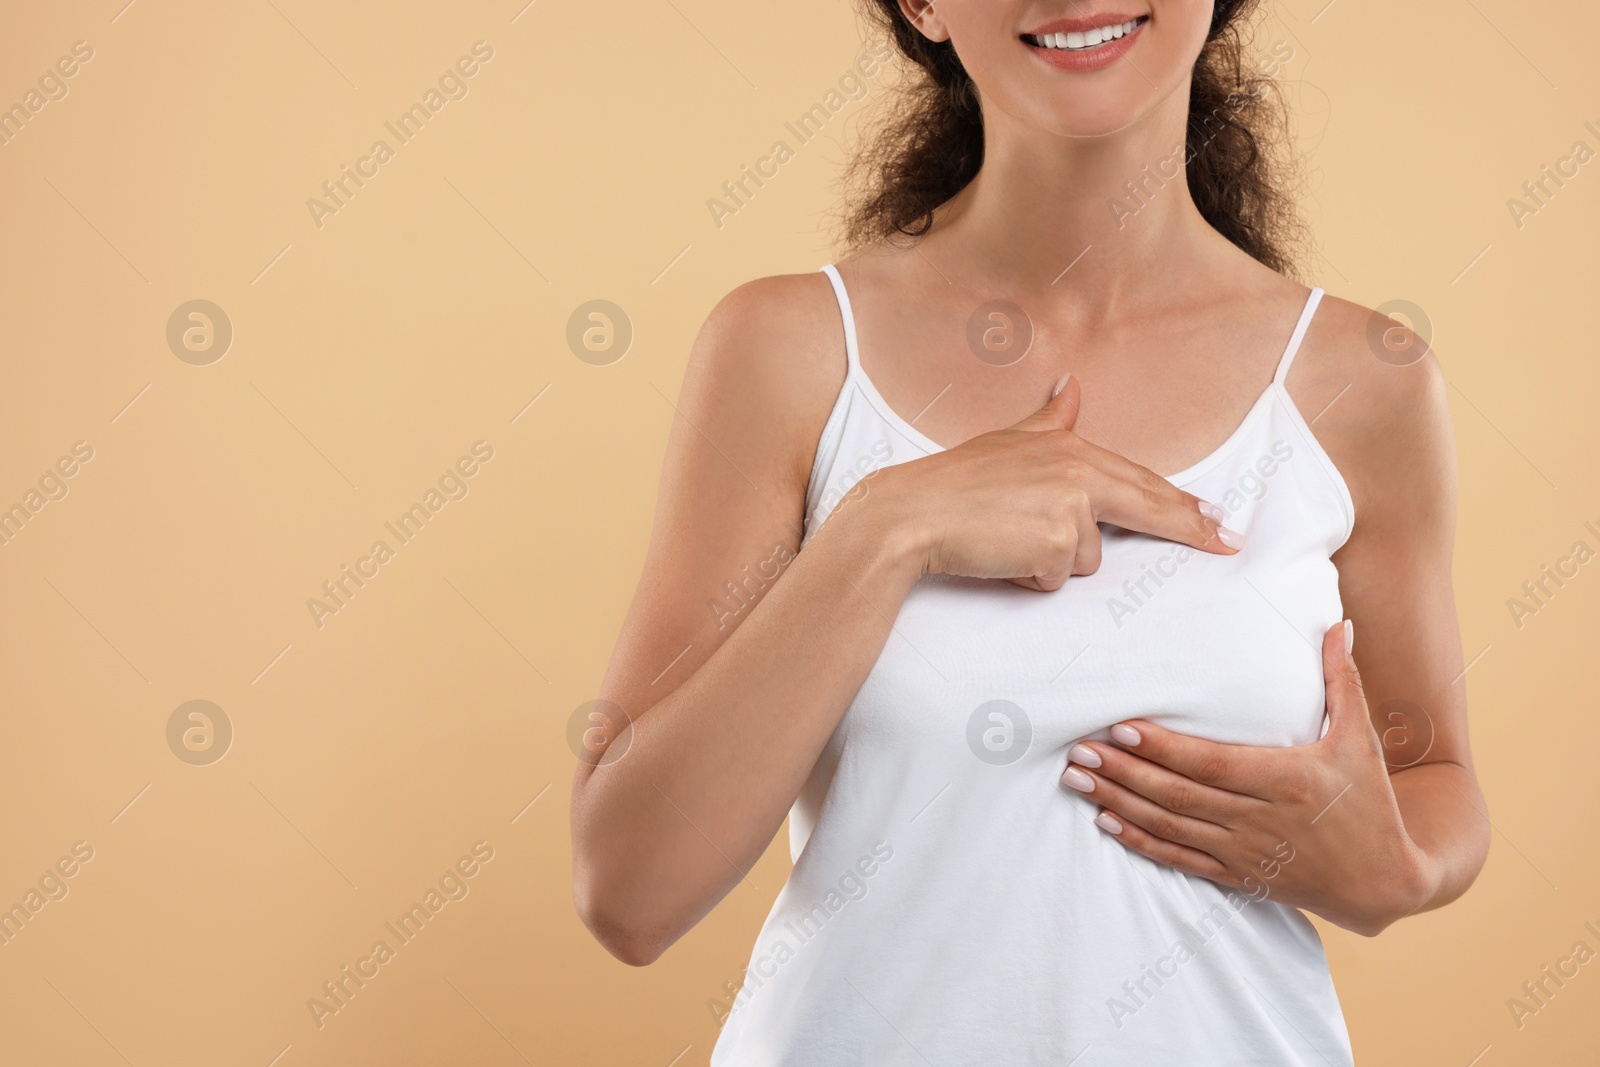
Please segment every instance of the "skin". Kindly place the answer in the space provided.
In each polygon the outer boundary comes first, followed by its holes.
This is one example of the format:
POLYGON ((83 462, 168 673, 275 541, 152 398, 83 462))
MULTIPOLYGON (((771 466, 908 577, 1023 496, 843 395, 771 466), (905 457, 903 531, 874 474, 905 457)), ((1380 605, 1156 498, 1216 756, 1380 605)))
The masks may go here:
MULTIPOLYGON (((1211 4, 1185 0, 1132 0, 1117 10, 1151 18, 1126 59, 1100 72, 1060 72, 1040 62, 1018 36, 1050 19, 1082 13, 1071 4, 1010 0, 903 0, 904 15, 932 40, 950 39, 981 90, 986 164, 917 243, 869 247, 839 262, 855 307, 863 366, 890 404, 948 450, 878 471, 838 507, 800 553, 805 492, 818 440, 845 374, 839 312, 821 273, 765 278, 738 288, 714 308, 694 346, 671 433, 645 569, 600 691, 616 710, 596 722, 572 790, 575 905, 596 938, 624 963, 649 964, 740 883, 778 831, 823 748, 882 649, 901 601, 924 573, 1002 579, 1047 592, 1099 567, 1099 522, 1110 522, 1222 554, 1236 550, 1195 498, 1165 481, 1225 440, 1266 384, 1308 291, 1248 257, 1203 222, 1181 181, 1164 184, 1131 219, 1107 210, 1125 181, 1184 142, 1189 74, 1203 41, 1211 4), (1024 307, 1035 332, 1027 357, 1002 368, 974 358, 964 338, 971 309, 998 296, 1024 307), (768 578, 733 612, 726 585, 757 571, 768 578)), ((1484 864, 1489 830, 1468 747, 1462 654, 1450 578, 1454 515, 1454 460, 1444 382, 1435 354, 1396 323, 1388 336, 1404 358, 1368 347, 1369 309, 1325 295, 1285 385, 1350 487, 1357 516, 1353 535, 1334 558, 1361 665, 1346 655, 1342 624, 1323 646, 1330 728, 1321 742, 1287 749, 1221 745, 1132 721, 1140 740, 1074 745, 1063 787, 1089 786, 1127 847, 1182 871, 1295 905, 1364 935, 1461 895, 1484 864)))

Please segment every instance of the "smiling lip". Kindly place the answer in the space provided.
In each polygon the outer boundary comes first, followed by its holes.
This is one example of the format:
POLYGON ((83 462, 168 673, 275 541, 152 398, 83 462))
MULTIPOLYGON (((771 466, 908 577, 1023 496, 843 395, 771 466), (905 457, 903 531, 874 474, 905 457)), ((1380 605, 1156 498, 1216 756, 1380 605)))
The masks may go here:
POLYGON ((1141 36, 1149 20, 1148 16, 1108 14, 1069 19, 1059 19, 1045 24, 1019 39, 1043 62, 1058 70, 1084 72, 1099 70, 1114 64, 1129 52, 1141 36), (1136 21, 1136 27, 1119 38, 1082 50, 1043 47, 1028 41, 1025 37, 1084 32, 1136 21))
POLYGON ((1045 34, 1079 32, 1085 32, 1092 29, 1116 25, 1146 17, 1138 14, 1098 13, 1087 17, 1055 19, 1023 33, 1036 36, 1045 34))

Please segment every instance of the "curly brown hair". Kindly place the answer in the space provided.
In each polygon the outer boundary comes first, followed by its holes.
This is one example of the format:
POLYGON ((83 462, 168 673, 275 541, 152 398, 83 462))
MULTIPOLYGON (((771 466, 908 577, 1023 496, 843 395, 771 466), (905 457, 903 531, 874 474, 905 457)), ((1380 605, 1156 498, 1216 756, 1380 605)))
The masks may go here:
MULTIPOLYGON (((1246 64, 1243 27, 1260 0, 1216 0, 1211 26, 1191 78, 1185 174, 1191 196, 1204 219, 1239 248, 1273 270, 1294 277, 1306 236, 1289 184, 1297 171, 1289 147, 1287 112, 1275 81, 1246 64)), ((854 249, 899 235, 918 238, 931 228, 934 211, 973 180, 983 162, 983 121, 976 88, 949 41, 931 42, 903 17, 896 0, 860 0, 866 18, 890 36, 902 57, 921 69, 899 83, 896 105, 879 121, 850 162, 846 174, 849 204, 843 227, 846 243, 854 249)))

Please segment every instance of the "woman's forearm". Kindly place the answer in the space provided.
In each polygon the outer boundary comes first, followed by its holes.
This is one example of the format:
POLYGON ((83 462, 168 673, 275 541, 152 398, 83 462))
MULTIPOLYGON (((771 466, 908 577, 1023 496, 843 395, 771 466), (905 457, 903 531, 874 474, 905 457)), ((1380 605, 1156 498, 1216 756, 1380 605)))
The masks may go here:
POLYGON ((579 767, 572 794, 576 884, 580 912, 608 949, 629 963, 648 963, 709 911, 744 875, 770 843, 853 696, 881 652, 905 596, 921 573, 921 562, 897 523, 874 500, 877 491, 842 505, 719 649, 681 686, 635 720, 613 743, 629 746, 617 761, 579 767))

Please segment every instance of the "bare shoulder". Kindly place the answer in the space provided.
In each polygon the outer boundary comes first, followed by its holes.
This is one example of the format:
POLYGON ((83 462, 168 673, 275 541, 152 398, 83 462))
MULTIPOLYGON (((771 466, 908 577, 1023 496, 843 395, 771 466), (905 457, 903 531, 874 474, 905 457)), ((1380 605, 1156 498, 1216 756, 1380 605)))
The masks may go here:
POLYGON ((1357 528, 1418 522, 1450 523, 1454 504, 1454 448, 1448 401, 1448 386, 1438 357, 1427 341, 1402 322, 1345 299, 1324 295, 1285 385, 1349 487, 1356 508, 1357 528))
POLYGON ((846 374, 846 354, 839 310, 826 275, 820 272, 763 277, 740 285, 723 297, 709 313, 694 344, 684 382, 680 411, 721 445, 739 450, 770 471, 774 464, 805 481, 817 441, 846 374))

